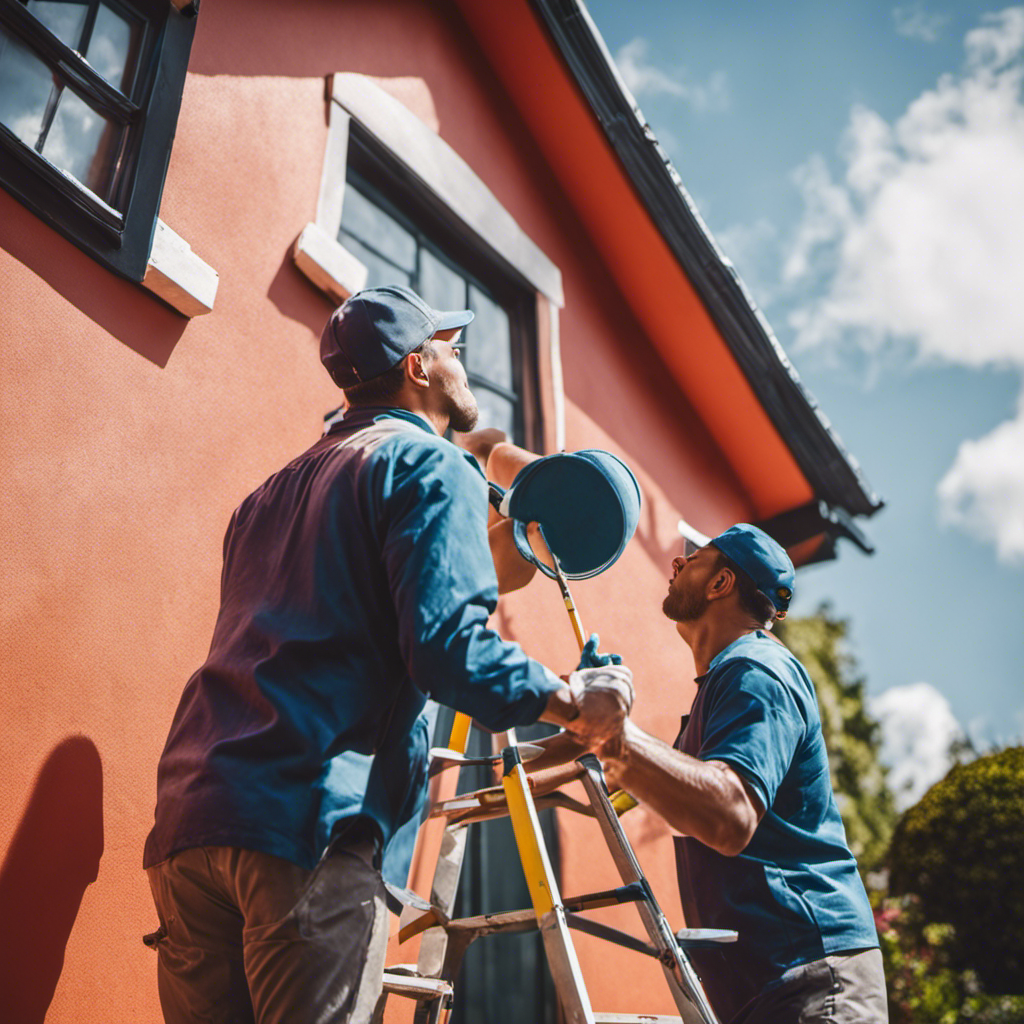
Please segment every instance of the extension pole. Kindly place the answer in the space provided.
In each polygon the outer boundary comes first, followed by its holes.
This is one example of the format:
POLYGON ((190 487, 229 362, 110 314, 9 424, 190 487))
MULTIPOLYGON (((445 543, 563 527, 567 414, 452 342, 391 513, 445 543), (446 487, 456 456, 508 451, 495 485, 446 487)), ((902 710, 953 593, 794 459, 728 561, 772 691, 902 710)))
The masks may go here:
POLYGON ((586 641, 581 621, 569 588, 567 579, 561 568, 558 558, 549 548, 549 553, 551 557, 556 578, 560 588, 563 600, 571 622, 580 651, 584 649, 586 641))

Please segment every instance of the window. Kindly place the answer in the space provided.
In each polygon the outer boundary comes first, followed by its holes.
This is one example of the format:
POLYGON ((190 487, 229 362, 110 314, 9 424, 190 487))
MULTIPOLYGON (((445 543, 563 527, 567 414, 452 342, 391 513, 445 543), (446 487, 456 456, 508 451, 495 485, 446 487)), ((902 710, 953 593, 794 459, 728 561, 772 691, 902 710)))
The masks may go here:
POLYGON ((465 333, 467 366, 481 409, 481 425, 499 425, 516 440, 537 451, 550 452, 565 448, 564 414, 557 314, 563 303, 561 272, 520 227, 469 165, 430 128, 372 80, 353 72, 332 75, 329 128, 315 219, 305 226, 296 240, 293 256, 297 268, 337 303, 367 285, 385 280, 414 282, 428 300, 441 307, 459 295, 458 304, 472 307, 478 316, 465 333))
POLYGON ((367 268, 366 288, 384 284, 403 284, 416 291, 437 309, 473 309, 476 319, 462 331, 463 356, 470 383, 480 408, 480 426, 500 427, 511 438, 524 441, 520 380, 526 353, 514 352, 515 299, 507 309, 482 282, 459 263, 350 165, 338 241, 367 268))
POLYGON ((140 281, 144 278, 195 24, 191 6, 186 14, 164 0, 0 0, 0 184, 82 249, 122 275, 140 281))

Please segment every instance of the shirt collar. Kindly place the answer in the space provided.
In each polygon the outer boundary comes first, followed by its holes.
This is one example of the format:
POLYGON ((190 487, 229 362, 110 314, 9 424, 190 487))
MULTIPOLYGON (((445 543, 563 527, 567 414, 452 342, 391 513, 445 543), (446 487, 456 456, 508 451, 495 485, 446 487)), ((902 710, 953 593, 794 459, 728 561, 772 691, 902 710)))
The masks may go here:
POLYGON ((436 432, 429 422, 420 415, 400 407, 365 407, 361 406, 349 409, 344 416, 332 425, 331 432, 341 429, 349 429, 388 418, 402 419, 412 423, 431 434, 437 436, 436 432))
POLYGON ((757 629, 743 634, 716 654, 711 661, 707 672, 699 676, 695 677, 695 682, 699 687, 720 663, 727 658, 730 652, 739 645, 752 637, 760 639, 769 639, 763 630, 757 629))

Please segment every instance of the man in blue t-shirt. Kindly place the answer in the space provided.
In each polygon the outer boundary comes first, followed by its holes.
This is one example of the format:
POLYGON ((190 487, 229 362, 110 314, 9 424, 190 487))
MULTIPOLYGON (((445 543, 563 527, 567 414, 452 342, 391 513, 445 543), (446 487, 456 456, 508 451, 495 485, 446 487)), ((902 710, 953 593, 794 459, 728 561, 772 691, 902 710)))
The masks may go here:
POLYGON ((436 311, 407 288, 387 285, 355 294, 331 316, 321 338, 321 360, 346 395, 348 412, 328 433, 248 496, 233 513, 225 536, 220 608, 208 656, 184 688, 158 768, 155 821, 143 855, 161 925, 147 940, 159 953, 158 984, 166 1022, 367 1024, 381 988, 387 926, 380 864, 392 836, 419 813, 425 794, 428 735, 423 710, 428 697, 462 711, 495 732, 540 720, 557 723, 590 744, 617 732, 632 699, 628 668, 583 669, 576 697, 555 674, 486 627, 500 591, 489 541, 512 543, 507 531, 487 531, 487 484, 475 458, 443 438, 447 429, 473 430, 478 409, 458 355, 457 338, 473 313, 436 311))
POLYGON ((888 1020, 882 961, 870 906, 845 834, 832 789, 815 692, 804 667, 766 628, 786 613, 793 591, 795 570, 785 550, 759 528, 738 523, 686 558, 676 558, 663 609, 694 654, 699 690, 672 748, 627 721, 620 735, 601 748, 610 780, 659 813, 682 834, 675 839, 682 904, 688 926, 737 930, 738 941, 714 951, 693 950, 691 956, 719 1017, 730 1024, 877 1024, 888 1020))

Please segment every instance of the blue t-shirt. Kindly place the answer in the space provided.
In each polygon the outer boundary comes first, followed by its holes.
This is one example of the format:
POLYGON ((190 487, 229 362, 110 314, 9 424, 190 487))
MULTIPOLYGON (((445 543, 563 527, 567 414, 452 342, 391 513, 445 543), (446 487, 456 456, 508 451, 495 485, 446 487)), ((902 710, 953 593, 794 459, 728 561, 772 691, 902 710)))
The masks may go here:
POLYGON ((425 420, 401 409, 358 409, 345 416, 327 435, 247 497, 234 513, 225 536, 220 609, 208 658, 185 686, 159 766, 155 825, 146 843, 146 867, 189 847, 226 844, 264 852, 313 868, 339 824, 360 817, 387 841, 423 804, 429 738, 423 712, 427 697, 466 713, 495 732, 536 721, 560 681, 548 669, 486 627, 497 600, 497 583, 486 532, 487 484, 474 458, 436 434, 425 420))
POLYGON ((675 838, 682 906, 688 926, 736 929, 739 942, 712 952, 696 951, 691 954, 718 1014, 726 1021, 788 968, 840 951, 878 946, 872 912, 849 847, 833 792, 815 692, 807 673, 791 652, 761 630, 738 638, 714 658, 708 672, 698 679, 698 692, 675 747, 703 761, 724 761, 746 780, 766 809, 750 843, 737 857, 723 856, 691 837, 675 838))

